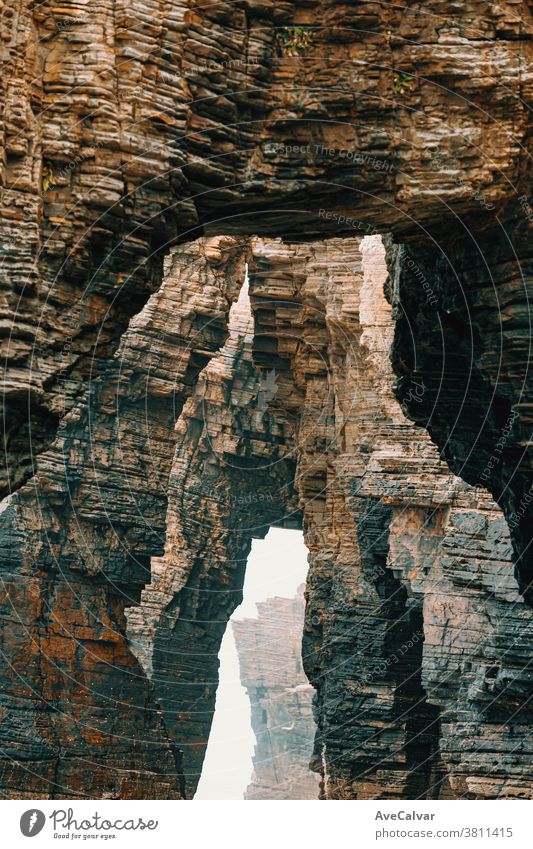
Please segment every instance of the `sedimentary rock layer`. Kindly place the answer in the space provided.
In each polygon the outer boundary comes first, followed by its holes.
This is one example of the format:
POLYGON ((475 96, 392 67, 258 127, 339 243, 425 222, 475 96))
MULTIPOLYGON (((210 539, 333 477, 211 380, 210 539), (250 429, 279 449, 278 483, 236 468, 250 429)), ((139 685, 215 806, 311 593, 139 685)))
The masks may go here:
POLYGON ((53 4, 7 0, 1 16, 0 213, 4 454, 1 544, 4 612, 3 793, 9 796, 179 795, 194 790, 213 707, 218 637, 239 593, 250 539, 274 522, 304 523, 312 560, 308 597, 306 668, 315 685, 326 796, 432 794, 437 785, 458 796, 531 795, 524 764, 529 747, 529 625, 532 495, 530 394, 531 199, 530 148, 532 21, 530 4, 515 0, 489 6, 470 0, 416 5, 242 2, 201 6, 151 1, 53 4), (244 257, 249 256, 256 339, 235 343, 224 375, 206 375, 206 364, 225 342, 228 310, 244 277, 244 257), (363 279, 356 234, 389 232, 390 311, 363 279), (160 702, 126 644, 124 612, 161 573, 165 590, 138 642, 160 702), (360 685, 372 659, 351 642, 367 628, 383 672, 360 685), (420 427, 412 428, 395 403, 386 351, 391 344, 402 412, 428 431, 443 460, 420 427), (490 491, 508 520, 520 594, 509 577, 509 539, 490 491), (273 498, 236 512, 234 499, 258 490, 273 498), (202 429, 209 386, 221 414, 202 429), (192 638, 210 660, 197 667, 192 638), (264 409, 273 369, 279 387, 264 409), (205 240, 205 233, 234 233, 235 239, 205 240), (196 687, 202 714, 184 696, 196 687), (243 360, 243 396, 233 385, 243 360), (388 661, 397 643, 407 647, 398 661, 388 661), (163 282, 163 258, 174 248, 163 282))
POLYGON ((510 540, 503 516, 489 497, 452 476, 425 432, 410 423, 394 399, 388 353, 394 330, 392 312, 382 290, 387 278, 384 246, 375 236, 360 247, 357 239, 295 245, 261 241, 254 242, 250 281, 258 338, 282 361, 305 391, 297 435, 298 460, 295 483, 303 505, 305 538, 310 551, 304 655, 305 669, 318 694, 316 715, 319 731, 316 750, 321 760, 326 798, 530 797, 528 728, 531 722, 531 674, 524 651, 533 622, 512 578, 510 540))
POLYGON ((263 538, 271 524, 295 528, 301 526, 301 515, 294 493, 293 425, 285 416, 274 418, 267 408, 270 395, 276 393, 266 374, 255 368, 252 360, 253 322, 243 268, 241 296, 230 312, 228 341, 202 372, 193 393, 186 403, 176 425, 176 449, 169 478, 167 524, 164 556, 153 561, 151 581, 142 594, 141 608, 130 613, 129 637, 151 678, 171 737, 181 752, 187 795, 190 799, 198 783, 215 706, 220 644, 230 616, 241 600, 245 568, 253 537, 263 538))
POLYGON ((448 257, 450 223, 466 229, 466 252, 505 243, 516 222, 526 225, 530 182, 525 165, 530 144, 528 117, 531 100, 532 9, 522 0, 512 0, 482 9, 474 0, 454 3, 453 12, 439 0, 403 9, 387 3, 337 6, 325 0, 305 4, 256 0, 206 4, 105 1, 97 5, 67 1, 62 5, 6 0, 2 22, 2 71, 0 244, 3 248, 2 281, 4 322, 6 464, 2 486, 7 493, 34 473, 33 456, 53 442, 59 420, 74 404, 87 380, 106 368, 132 315, 136 314, 161 281, 162 257, 176 240, 190 241, 196 227, 224 232, 312 235, 387 231, 431 245, 434 237, 448 257), (296 25, 308 34, 305 50, 294 44, 296 25), (484 232, 498 214, 496 242, 484 232))
POLYGON ((2 502, 3 634, 2 758, 6 796, 175 798, 184 792, 179 750, 169 740, 151 687, 129 647, 125 635, 124 607, 138 602, 141 589, 150 578, 150 555, 162 553, 165 535, 166 490, 175 441, 174 421, 200 370, 224 339, 234 277, 239 278, 234 241, 214 238, 177 251, 161 289, 152 298, 124 335, 119 354, 102 376, 93 378, 83 399, 64 417, 54 443, 38 457, 37 475, 2 502))

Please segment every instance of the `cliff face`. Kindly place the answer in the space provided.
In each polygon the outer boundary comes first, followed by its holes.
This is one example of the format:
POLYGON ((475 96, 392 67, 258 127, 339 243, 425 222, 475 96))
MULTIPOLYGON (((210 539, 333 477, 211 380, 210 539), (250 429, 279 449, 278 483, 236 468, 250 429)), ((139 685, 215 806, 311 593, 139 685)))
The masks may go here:
POLYGON ((250 699, 252 727, 256 738, 253 776, 245 795, 245 799, 317 799, 319 794, 319 778, 310 769, 309 763, 312 755, 316 728, 312 712, 313 689, 303 671, 301 646, 305 604, 302 585, 294 598, 273 598, 257 604, 258 618, 232 621, 232 627, 239 657, 241 681, 250 699))
MULTIPOLYGON (((248 294, 245 285, 229 316, 227 341, 202 372, 191 396, 186 402, 175 427, 176 447, 169 476, 167 522, 164 556, 153 561, 151 581, 142 593, 141 607, 130 612, 129 625, 130 640, 149 675, 153 678, 156 696, 163 709, 166 726, 175 745, 183 752, 182 761, 188 799, 192 797, 198 783, 215 706, 221 640, 233 610, 241 603, 246 562, 253 537, 263 538, 271 524, 295 528, 301 527, 301 516, 294 490, 293 423, 284 415, 275 417, 268 409, 270 397, 274 393, 267 376, 253 366, 253 322, 248 294)), ((233 245, 243 259, 249 252, 248 246, 233 245)), ((239 288, 243 286, 245 271, 241 264, 239 288)))
POLYGON ((224 251, 224 239, 179 250, 164 283, 124 335, 119 354, 100 378, 92 381, 86 397, 63 418, 54 443, 39 456, 38 474, 2 503, 3 647, 2 745, 6 794, 11 796, 178 797, 183 792, 179 751, 170 743, 149 684, 125 640, 125 608, 139 601, 140 591, 149 578, 150 554, 162 552, 165 529, 166 488, 174 444, 173 422, 198 372, 224 338, 233 284, 234 254, 224 251), (217 270, 223 253, 223 275, 217 270), (87 761, 95 765, 90 771, 82 765, 87 761))
POLYGON ((310 681, 317 688, 317 752, 321 752, 326 798, 404 798, 529 796, 528 747, 524 742, 531 715, 527 693, 531 691, 531 678, 524 649, 532 617, 512 578, 510 537, 500 510, 482 490, 474 490, 450 473, 425 431, 410 424, 392 394, 393 377, 388 354, 394 331, 392 311, 382 291, 387 278, 384 247, 378 236, 363 240, 339 240, 301 245, 256 241, 250 280, 258 334, 288 367, 295 383, 305 388, 297 435, 298 459, 295 481, 304 509, 304 530, 310 554, 303 661, 310 681), (287 328, 298 330, 295 345, 287 328), (516 722, 524 729, 518 744, 516 722), (262 314, 262 304, 271 302, 271 309, 262 314))
POLYGON ((532 525, 530 410, 530 206, 531 8, 521 0, 487 6, 471 0, 398 8, 389 4, 223 2, 211 7, 151 2, 49 5, 7 0, 1 22, 0 223, 3 354, 4 456, 1 514, 3 649, 2 792, 9 796, 177 796, 194 792, 214 705, 219 640, 239 596, 250 541, 274 523, 304 528, 311 555, 304 652, 307 674, 317 690, 316 714, 325 796, 417 795, 530 796, 527 772, 531 684, 528 672, 532 525), (228 314, 243 281, 248 259, 255 332, 228 334, 228 314), (362 270, 359 235, 388 232, 389 306, 381 291, 386 276, 383 249, 374 243, 362 270))

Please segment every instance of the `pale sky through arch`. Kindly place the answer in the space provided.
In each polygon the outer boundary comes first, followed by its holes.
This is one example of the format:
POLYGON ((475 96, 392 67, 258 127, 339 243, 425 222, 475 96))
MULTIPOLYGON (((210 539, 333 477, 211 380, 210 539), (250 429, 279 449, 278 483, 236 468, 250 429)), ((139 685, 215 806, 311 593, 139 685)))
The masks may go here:
MULTIPOLYGON (((219 656, 221 661, 220 678, 214 719, 201 777, 195 800, 241 800, 252 775, 252 758, 255 740, 250 722, 250 705, 246 692, 240 683, 237 653, 231 626, 227 627, 219 656)), ((247 565, 243 601, 233 614, 232 619, 255 618, 257 614, 256 603, 276 596, 290 598, 294 596, 299 585, 305 582, 308 568, 307 559, 308 552, 301 531, 271 528, 265 540, 254 540, 247 565)))

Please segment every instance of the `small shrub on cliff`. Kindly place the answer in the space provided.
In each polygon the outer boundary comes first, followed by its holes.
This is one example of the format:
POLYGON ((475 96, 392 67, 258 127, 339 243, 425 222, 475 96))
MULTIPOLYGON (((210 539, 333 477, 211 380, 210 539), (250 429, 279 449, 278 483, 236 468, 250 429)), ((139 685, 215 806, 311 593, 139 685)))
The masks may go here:
POLYGON ((396 93, 402 94, 413 89, 415 82, 412 74, 405 72, 399 72, 395 74, 394 80, 393 91, 396 93))
POLYGON ((278 45, 283 53, 293 56, 299 55, 304 52, 312 45, 314 36, 313 31, 304 27, 298 26, 284 28, 277 36, 278 45))

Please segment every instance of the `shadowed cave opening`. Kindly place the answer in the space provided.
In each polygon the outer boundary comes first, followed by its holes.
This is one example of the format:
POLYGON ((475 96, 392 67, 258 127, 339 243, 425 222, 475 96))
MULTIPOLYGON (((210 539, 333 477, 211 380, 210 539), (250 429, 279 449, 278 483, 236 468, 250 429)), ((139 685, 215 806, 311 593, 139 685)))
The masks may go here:
POLYGON ((301 652, 304 606, 303 591, 308 570, 307 551, 302 532, 272 527, 264 540, 254 540, 247 564, 242 601, 230 618, 221 644, 219 678, 214 716, 198 789, 195 800, 246 799, 301 799, 318 797, 319 779, 309 768, 316 728, 312 714, 312 699, 314 692, 303 671, 301 652))

